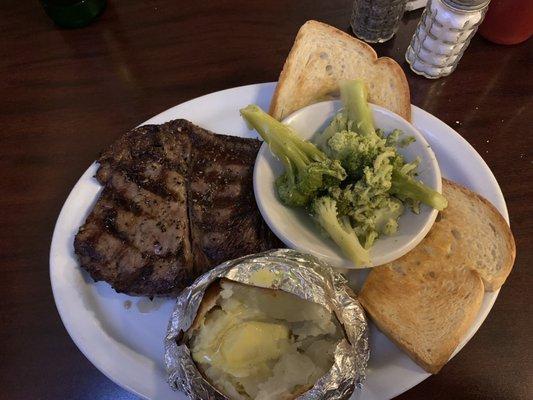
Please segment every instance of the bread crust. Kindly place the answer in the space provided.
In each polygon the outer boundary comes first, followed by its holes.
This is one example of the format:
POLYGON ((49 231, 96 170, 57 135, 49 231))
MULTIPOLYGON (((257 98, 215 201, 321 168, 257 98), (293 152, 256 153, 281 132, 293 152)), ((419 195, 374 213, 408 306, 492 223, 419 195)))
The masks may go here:
POLYGON ((377 54, 371 46, 364 42, 336 28, 324 23, 313 20, 309 20, 301 26, 297 34, 293 45, 291 49, 280 74, 276 88, 271 101, 269 113, 275 118, 280 119, 281 116, 285 116, 280 109, 281 105, 279 99, 280 94, 295 65, 296 52, 305 38, 309 31, 314 29, 326 32, 330 35, 355 44, 367 55, 369 61, 377 65, 383 65, 393 70, 394 75, 396 75, 401 86, 399 90, 407 101, 403 102, 400 116, 411 122, 410 90, 404 71, 396 61, 387 57, 378 58, 377 54))

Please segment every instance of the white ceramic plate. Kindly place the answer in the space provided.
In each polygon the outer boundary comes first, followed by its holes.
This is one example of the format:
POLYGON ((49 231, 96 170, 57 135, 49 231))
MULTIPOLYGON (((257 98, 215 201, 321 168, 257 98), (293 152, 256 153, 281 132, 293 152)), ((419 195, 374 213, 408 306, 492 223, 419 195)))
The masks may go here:
MULTIPOLYGON (((115 293, 106 283, 94 283, 79 267, 73 252, 73 238, 98 196, 100 187, 93 178, 96 168, 94 163, 81 177, 67 199, 57 221, 53 236, 50 255, 50 275, 56 305, 66 329, 83 354, 102 372, 119 385, 144 398, 163 400, 186 399, 185 395, 171 391, 167 385, 163 361, 163 339, 169 315, 173 306, 173 300, 156 300, 152 305, 146 300, 115 293)), ((480 156, 462 137, 441 121, 417 107, 413 107, 413 122, 430 143, 439 161, 443 176, 469 187, 488 198, 508 220, 506 206, 500 189, 492 173, 480 156)), ((176 118, 186 118, 205 128, 221 133, 231 133, 238 136, 252 136, 239 116, 238 110, 252 102, 267 109, 275 83, 265 83, 229 89, 198 98, 172 108, 151 119, 146 123, 161 123, 176 118)), ((389 399, 405 391, 429 376, 384 336, 372 326, 370 339, 372 351, 368 371, 368 378, 362 396, 363 400, 389 399)), ((486 293, 479 315, 457 351, 467 342, 480 326, 490 310, 498 293, 486 293)))
MULTIPOLYGON (((283 173, 284 169, 280 161, 273 156, 267 144, 263 144, 257 156, 254 171, 254 192, 257 204, 264 219, 272 230, 288 247, 310 253, 325 260, 331 265, 343 268, 356 268, 353 263, 331 239, 322 234, 316 224, 304 209, 285 206, 279 201, 274 183, 276 178, 283 173)), ((414 137, 417 141, 406 147, 397 149, 408 162, 420 157, 421 161, 418 168, 418 179, 441 193, 442 188, 441 173, 438 163, 430 146, 422 134, 411 124, 396 114, 376 105, 371 105, 375 126, 388 134, 395 129, 401 129, 406 137, 414 137)), ((378 239, 370 251, 373 266, 381 265, 392 261, 404 255, 416 246, 426 235, 435 221, 438 211, 425 205, 421 205, 421 212, 417 215, 407 208, 399 221, 399 228, 396 234, 378 239)), ((284 122, 295 130, 302 138, 309 140, 320 134, 330 122, 333 116, 342 108, 341 101, 324 101, 304 108, 287 117, 284 122)))

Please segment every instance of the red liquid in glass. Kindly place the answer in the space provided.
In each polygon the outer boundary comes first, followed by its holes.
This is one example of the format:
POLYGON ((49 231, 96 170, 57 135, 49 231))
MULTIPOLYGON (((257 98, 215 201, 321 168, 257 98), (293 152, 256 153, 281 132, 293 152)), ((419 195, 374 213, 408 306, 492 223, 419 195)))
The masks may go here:
POLYGON ((482 24, 479 29, 479 33, 487 39, 495 43, 508 45, 522 42, 528 39, 533 33, 533 0, 492 0, 489 5, 488 11, 482 24))

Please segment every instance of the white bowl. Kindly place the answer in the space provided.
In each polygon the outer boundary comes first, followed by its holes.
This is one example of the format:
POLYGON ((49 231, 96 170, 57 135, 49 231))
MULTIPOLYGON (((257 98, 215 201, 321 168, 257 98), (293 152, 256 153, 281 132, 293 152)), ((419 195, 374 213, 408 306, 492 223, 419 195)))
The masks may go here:
MULTIPOLYGON (((310 253, 325 260, 334 266, 342 268, 355 268, 354 264, 344 256, 343 252, 332 240, 325 236, 304 209, 287 207, 279 201, 274 185, 275 178, 284 172, 283 166, 271 153, 267 145, 263 144, 260 149, 254 166, 254 194, 261 213, 270 228, 288 247, 310 253)), ((371 257, 373 266, 381 265, 392 261, 404 255, 416 246, 426 235, 435 221, 438 211, 423 204, 419 215, 415 214, 407 208, 400 218, 398 232, 390 236, 383 236, 375 242, 371 250, 371 257)), ((401 129, 406 136, 414 136, 417 141, 399 151, 409 163, 418 156, 422 159, 418 169, 419 180, 441 193, 442 189, 441 174, 437 160, 430 146, 421 133, 411 124, 399 116, 381 107, 371 104, 375 125, 388 134, 394 129, 401 129)), ((342 106, 341 101, 326 101, 308 106, 287 117, 283 122, 292 127, 305 139, 312 139, 315 134, 323 130, 342 106)))

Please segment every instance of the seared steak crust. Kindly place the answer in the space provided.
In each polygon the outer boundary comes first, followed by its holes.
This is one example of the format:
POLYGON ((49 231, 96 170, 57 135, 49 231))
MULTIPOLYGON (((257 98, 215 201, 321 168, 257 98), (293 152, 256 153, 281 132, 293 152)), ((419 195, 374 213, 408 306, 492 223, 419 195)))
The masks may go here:
POLYGON ((197 277, 219 263, 229 259, 279 246, 279 242, 264 223, 256 207, 252 184, 253 165, 260 144, 257 140, 218 135, 200 128, 185 120, 175 120, 162 125, 147 125, 134 129, 120 138, 101 155, 96 178, 104 187, 100 197, 75 238, 74 247, 82 266, 94 279, 107 281, 119 292, 150 296, 174 294, 189 284, 197 277))
POLYGON ((192 149, 190 159, 188 198, 190 223, 194 264, 199 274, 226 260, 269 249, 277 242, 263 220, 257 208, 253 191, 253 167, 257 153, 261 144, 258 140, 217 135, 202 129, 195 129, 190 136, 192 149))

